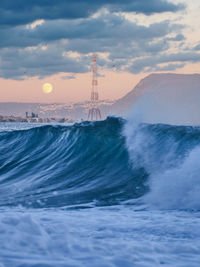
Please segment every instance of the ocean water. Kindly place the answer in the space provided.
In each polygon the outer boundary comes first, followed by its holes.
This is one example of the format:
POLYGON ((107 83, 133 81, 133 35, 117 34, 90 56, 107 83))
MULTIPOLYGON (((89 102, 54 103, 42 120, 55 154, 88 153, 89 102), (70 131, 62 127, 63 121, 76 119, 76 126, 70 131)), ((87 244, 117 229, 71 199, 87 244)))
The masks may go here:
POLYGON ((48 125, 1 123, 0 128, 0 267, 49 266, 96 266, 100 267, 123 266, 178 266, 200 266, 200 127, 157 124, 133 123, 120 118, 110 117, 103 121, 77 123, 73 125, 48 125))

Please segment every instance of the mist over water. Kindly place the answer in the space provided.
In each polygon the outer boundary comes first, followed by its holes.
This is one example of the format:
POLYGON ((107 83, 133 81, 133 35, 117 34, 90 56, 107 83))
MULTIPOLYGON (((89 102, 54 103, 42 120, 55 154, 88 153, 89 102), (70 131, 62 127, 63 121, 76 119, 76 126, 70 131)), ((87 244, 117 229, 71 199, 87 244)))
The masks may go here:
POLYGON ((144 167, 148 174, 148 182, 149 192, 143 198, 144 202, 156 208, 163 209, 190 209, 199 210, 200 206, 199 187, 200 183, 199 170, 199 143, 200 127, 195 115, 195 107, 190 106, 192 97, 187 101, 177 104, 177 99, 172 99, 170 104, 171 91, 157 90, 154 90, 142 96, 128 115, 124 130, 124 134, 126 137, 126 143, 132 165, 138 164, 144 167))
POLYGON ((166 170, 165 173, 152 175, 150 183, 151 192, 145 196, 146 202, 160 208, 185 209, 200 210, 200 167, 199 163, 200 153, 200 149, 199 147, 191 151, 184 162, 176 167, 166 170))
MULTIPOLYGON (((200 121, 199 114, 200 110, 199 106, 200 100, 200 92, 199 83, 195 83, 195 84, 191 89, 183 84, 182 88, 180 83, 175 87, 176 83, 175 80, 172 88, 166 88, 166 86, 161 84, 154 88, 150 87, 148 91, 138 97, 137 101, 133 105, 126 113, 126 117, 128 117, 128 120, 134 121, 143 122, 154 124, 160 123, 174 125, 200 125, 200 121)), ((146 86, 148 87, 148 83, 146 86)))

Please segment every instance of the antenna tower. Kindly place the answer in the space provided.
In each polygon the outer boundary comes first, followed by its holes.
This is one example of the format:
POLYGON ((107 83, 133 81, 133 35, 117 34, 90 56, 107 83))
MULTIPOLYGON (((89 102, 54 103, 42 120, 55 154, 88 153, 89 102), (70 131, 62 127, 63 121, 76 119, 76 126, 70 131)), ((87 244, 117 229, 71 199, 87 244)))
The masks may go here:
POLYGON ((101 113, 99 108, 98 107, 99 94, 98 93, 98 81, 97 76, 98 78, 97 65, 97 55, 95 54, 93 55, 92 68, 92 87, 91 96, 90 101, 91 99, 90 107, 88 115, 88 120, 94 121, 95 120, 100 120, 101 118, 101 113))

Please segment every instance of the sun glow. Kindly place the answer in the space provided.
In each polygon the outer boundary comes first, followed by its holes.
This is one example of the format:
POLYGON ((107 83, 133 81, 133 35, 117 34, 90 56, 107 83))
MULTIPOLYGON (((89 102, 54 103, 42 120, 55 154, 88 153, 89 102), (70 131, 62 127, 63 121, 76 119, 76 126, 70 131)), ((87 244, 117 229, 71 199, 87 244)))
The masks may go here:
POLYGON ((53 91, 53 87, 52 84, 48 83, 44 83, 42 88, 44 93, 48 94, 52 92, 53 91))

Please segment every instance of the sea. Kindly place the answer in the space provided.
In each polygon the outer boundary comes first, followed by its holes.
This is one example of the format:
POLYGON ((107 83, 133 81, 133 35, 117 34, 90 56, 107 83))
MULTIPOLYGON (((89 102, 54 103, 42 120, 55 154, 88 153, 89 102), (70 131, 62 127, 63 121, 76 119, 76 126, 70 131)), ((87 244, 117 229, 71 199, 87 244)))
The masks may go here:
POLYGON ((116 117, 109 117, 103 121, 74 123, 70 125, 54 125, 15 123, 0 123, 0 267, 77 267, 147 267, 151 266, 200 267, 200 126, 193 126, 173 125, 158 123, 133 123, 129 120, 116 117))

